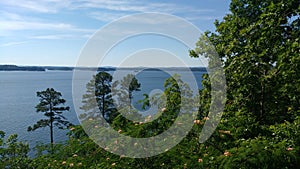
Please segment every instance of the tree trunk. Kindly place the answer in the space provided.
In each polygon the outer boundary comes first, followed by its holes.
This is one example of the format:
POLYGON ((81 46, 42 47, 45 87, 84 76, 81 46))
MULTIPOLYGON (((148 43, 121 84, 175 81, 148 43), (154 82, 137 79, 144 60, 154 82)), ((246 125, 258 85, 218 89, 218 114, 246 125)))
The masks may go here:
POLYGON ((53 117, 50 117, 50 141, 52 145, 54 143, 53 136, 53 117))
POLYGON ((103 93, 102 98, 102 115, 105 120, 105 96, 103 93))
POLYGON ((132 94, 130 90, 129 92, 129 115, 131 112, 132 107, 131 104, 132 98, 132 94))
POLYGON ((50 138, 51 150, 51 154, 53 154, 53 146, 54 142, 53 135, 53 116, 54 116, 52 103, 50 101, 50 138))

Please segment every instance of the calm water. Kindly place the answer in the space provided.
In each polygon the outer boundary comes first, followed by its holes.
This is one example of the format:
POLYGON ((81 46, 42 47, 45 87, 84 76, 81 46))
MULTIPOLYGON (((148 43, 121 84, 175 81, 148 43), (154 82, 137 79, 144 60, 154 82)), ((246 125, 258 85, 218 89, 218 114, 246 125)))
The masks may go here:
MULTIPOLYGON (((70 106, 71 108, 70 112, 65 112, 65 117, 74 124, 79 124, 76 113, 75 113, 72 101, 72 78, 73 72, 69 71, 48 71, 44 72, 0 72, 0 130, 6 131, 7 135, 15 133, 18 134, 20 140, 29 142, 32 148, 36 142, 49 143, 49 128, 42 128, 32 132, 27 132, 27 128, 32 125, 41 118, 44 118, 43 113, 36 113, 35 107, 39 101, 36 95, 37 91, 45 90, 47 88, 53 88, 62 93, 64 99, 66 99, 66 105, 70 106)), ((143 71, 137 75, 137 78, 141 84, 141 91, 134 93, 133 103, 137 108, 140 106, 134 103, 142 98, 143 93, 148 93, 154 89, 163 89, 164 80, 170 76, 162 71, 143 71)), ((67 139, 66 131, 56 129, 54 132, 55 143, 67 139)), ((200 86, 203 72, 194 72, 194 74, 197 78, 198 85, 200 86)))

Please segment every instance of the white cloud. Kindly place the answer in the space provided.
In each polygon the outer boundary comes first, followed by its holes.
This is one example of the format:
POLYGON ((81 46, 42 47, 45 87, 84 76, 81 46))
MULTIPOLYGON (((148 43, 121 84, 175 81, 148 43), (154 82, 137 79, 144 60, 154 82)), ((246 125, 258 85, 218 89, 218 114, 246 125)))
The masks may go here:
POLYGON ((19 42, 11 42, 3 44, 0 45, 0 46, 5 47, 17 45, 28 43, 30 41, 21 41, 19 42))
POLYGON ((191 21, 204 20, 214 20, 215 18, 213 15, 214 9, 201 9, 191 6, 180 4, 176 4, 171 2, 167 3, 162 3, 150 1, 146 2, 147 1, 127 0, 119 1, 113 0, 109 1, 103 0, 82 0, 77 2, 77 4, 71 4, 70 7, 75 10, 76 9, 101 9, 101 11, 94 12, 88 13, 88 16, 95 19, 106 22, 112 21, 124 16, 135 13, 146 12, 152 12, 172 14, 179 16, 191 21))
POLYGON ((138 4, 139 2, 140 1, 130 0, 122 0, 124 1, 116 0, 76 0, 78 1, 73 1, 73 3, 69 5, 70 9, 101 9, 113 11, 132 12, 142 12, 146 10, 147 9, 146 5, 142 5, 138 4))
MULTIPOLYGON (((17 38, 32 36, 28 39, 32 39, 34 36, 34 34, 47 32, 56 34, 60 33, 61 34, 74 34, 74 35, 55 37, 57 36, 52 36, 36 37, 33 39, 50 39, 75 38, 87 38, 82 35, 90 34, 94 33, 97 29, 87 29, 78 27, 68 23, 48 21, 38 17, 33 17, 29 15, 23 15, 16 13, 4 11, 0 11, 0 37, 10 38, 14 38, 19 37, 17 38)), ((6 46, 8 45, 3 45, 6 46)))
POLYGON ((15 13, 4 11, 0 11, 1 18, 3 19, 4 18, 8 20, 23 20, 23 17, 15 13))
POLYGON ((201 9, 186 5, 172 3, 172 1, 167 3, 149 1, 129 0, 25 0, 16 0, 12 1, 6 0, 8 1, 0 1, 0 5, 14 7, 19 8, 25 10, 43 13, 55 13, 60 11, 64 9, 68 10, 87 9, 102 9, 106 10, 109 15, 112 11, 125 12, 130 12, 128 13, 137 12, 157 12, 174 14, 177 13, 195 13, 212 12, 215 10, 209 9, 201 9))
MULTIPOLYGON (((167 14, 158 15, 154 15, 158 13, 147 13, 143 15, 143 19, 142 20, 139 14, 137 15, 130 16, 130 18, 129 19, 125 19, 120 22, 122 24, 123 22, 127 24, 128 23, 133 23, 138 24, 143 26, 143 24, 152 25, 164 24, 166 25, 173 24, 175 25, 179 22, 177 21, 181 19, 176 17, 171 17, 167 14), (147 16, 148 15, 150 16, 147 16)), ((179 25, 177 25, 177 26, 181 26, 179 25)), ((127 26, 126 24, 125 26, 127 26)))
MULTIPOLYGON (((131 13, 134 12, 156 12, 167 13, 171 13, 171 14, 184 12, 185 13, 192 11, 195 12, 200 12, 204 10, 198 9, 193 9, 195 8, 189 6, 179 5, 171 3, 165 3, 149 2, 145 2, 134 0, 125 0, 121 1, 111 0, 110 1, 104 0, 83 0, 81 1, 77 1, 77 3, 72 4, 71 3, 69 7, 73 9, 80 9, 84 8, 86 9, 91 8, 98 9, 102 9, 110 11, 115 11, 131 13)), ((206 8, 205 11, 207 11, 206 8)))
POLYGON ((47 40, 53 40, 68 39, 79 39, 77 38, 87 39, 91 37, 91 35, 90 34, 78 35, 72 34, 74 35, 70 34, 55 34, 51 35, 47 35, 33 36, 29 38, 32 39, 47 40))
POLYGON ((72 29, 73 27, 73 26, 69 24, 59 23, 50 23, 34 22, 16 21, 0 21, 0 24, 1 30, 26 30, 31 29, 29 30, 43 29, 52 30, 50 29, 59 30, 72 29))
POLYGON ((34 36, 30 38, 35 39, 51 40, 55 40, 67 38, 73 37, 70 35, 43 35, 41 36, 34 36))
POLYGON ((40 21, 36 21, 40 19, 36 18, 29 17, 15 13, 3 11, 0 12, 0 13, 2 17, 0 19, 0 31, 5 31, 24 30, 31 30, 44 29, 48 30, 55 29, 53 30, 66 29, 70 29, 74 28, 72 25, 64 23, 48 23, 40 21))
POLYGON ((128 15, 127 13, 113 12, 102 12, 104 11, 100 12, 100 11, 98 12, 92 12, 88 14, 88 16, 98 20, 100 21, 109 22, 117 19, 124 16, 128 15))
POLYGON ((47 23, 41 22, 23 21, 1 21, 0 19, 0 32, 3 31, 8 31, 27 30, 44 30, 63 31, 84 32, 88 33, 92 33, 96 31, 95 29, 84 29, 78 28, 70 24, 62 23, 47 23))
POLYGON ((94 35, 92 34, 85 34, 80 36, 82 37, 80 38, 88 39, 92 37, 94 35))
POLYGON ((1 0, 0 5, 4 6, 8 6, 22 9, 30 11, 45 13, 54 13, 58 11, 60 9, 65 8, 69 6, 71 1, 69 0, 12 0, 8 1, 9 0, 5 1, 2 1, 1 0))
MULTIPOLYGON (((67 20, 60 22, 54 22, 44 18, 42 13, 40 16, 31 12, 44 13, 50 13, 52 14, 59 13, 65 10, 72 12, 76 12, 78 10, 89 17, 105 22, 109 22, 133 13, 146 12, 157 12, 173 14, 183 16, 191 21, 200 20, 211 20, 212 18, 208 16, 202 16, 205 13, 214 11, 210 9, 201 9, 188 5, 172 3, 172 1, 164 2, 143 1, 135 0, 60 0, 6 0, 0 0, 0 6, 3 7, 2 10, 9 10, 12 12, 0 11, 0 36, 5 36, 8 34, 14 36, 15 31, 29 30, 40 31, 48 31, 49 34, 68 33, 72 34, 76 33, 93 34, 97 29, 86 29, 67 23, 69 21, 67 20)), ((36 36, 35 39, 51 39, 72 38, 75 36, 83 36, 81 35, 75 35, 64 37, 60 35, 46 35, 44 36, 36 36)), ((143 22, 149 24, 158 24, 163 20, 161 19, 153 20, 153 17, 139 22, 143 22)), ((91 36, 88 35, 84 37, 91 36)))

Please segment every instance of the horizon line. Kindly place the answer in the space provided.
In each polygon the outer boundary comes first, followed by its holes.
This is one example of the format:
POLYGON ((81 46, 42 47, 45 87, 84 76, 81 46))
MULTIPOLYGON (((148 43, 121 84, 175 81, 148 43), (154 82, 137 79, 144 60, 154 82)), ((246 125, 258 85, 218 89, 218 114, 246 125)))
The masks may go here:
MULTIPOLYGON (((133 67, 129 66, 131 67, 115 66, 110 66, 108 65, 96 67, 86 66, 77 66, 61 65, 26 65, 10 64, 0 64, 0 66, 10 66, 27 67, 59 67, 76 68, 184 68, 186 67, 176 66, 168 66, 170 67, 164 66, 166 67, 162 66, 156 66, 158 67, 154 66, 155 67, 151 66, 139 66, 133 67)), ((188 66, 188 68, 206 68, 208 67, 202 66, 188 66)))

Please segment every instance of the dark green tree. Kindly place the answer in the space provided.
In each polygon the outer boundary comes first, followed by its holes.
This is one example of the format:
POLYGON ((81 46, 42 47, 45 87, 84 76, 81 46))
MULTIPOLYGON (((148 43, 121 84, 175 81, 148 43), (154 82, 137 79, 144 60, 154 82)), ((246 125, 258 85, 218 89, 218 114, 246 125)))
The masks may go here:
POLYGON ((111 89, 112 77, 109 73, 105 72, 100 72, 96 75, 95 82, 96 89, 95 91, 96 99, 102 115, 105 118, 109 118, 109 114, 113 112, 115 110, 111 93, 111 89))
POLYGON ((133 74, 128 74, 125 76, 120 80, 116 81, 113 83, 112 92, 114 96, 114 100, 116 104, 116 108, 118 109, 119 118, 124 118, 120 116, 125 116, 127 119, 120 120, 124 122, 128 122, 128 120, 135 121, 139 121, 142 116, 138 112, 137 110, 133 109, 132 108, 133 91, 140 91, 140 87, 141 85, 133 74))
MULTIPOLYGON (((205 37, 201 37, 195 50, 189 52, 193 56, 203 55, 209 58, 209 68, 213 69, 215 65, 214 50, 219 54, 219 58, 226 73, 227 88, 227 101, 221 122, 218 126, 218 130, 213 135, 205 144, 201 151, 209 155, 202 161, 207 161, 206 166, 214 165, 224 168, 296 168, 300 162, 294 150, 299 148, 298 138, 293 133, 297 131, 295 124, 299 122, 300 94, 299 76, 300 66, 299 53, 300 47, 299 43, 300 25, 300 0, 283 1, 267 0, 263 1, 241 0, 232 0, 230 7, 231 13, 226 15, 221 22, 216 21, 216 33, 206 32, 205 37), (280 133, 290 124, 293 132, 280 133), (212 43, 215 49, 208 47, 207 43, 212 43)), ((203 88, 200 92, 200 113, 202 117, 208 115, 210 104, 211 76, 204 75, 203 88)))
POLYGON ((134 91, 140 91, 141 84, 138 81, 134 75, 130 74, 129 74, 121 80, 121 83, 123 87, 122 89, 126 90, 128 92, 129 100, 130 98, 129 102, 131 105, 132 101, 133 95, 132 95, 134 91), (129 86, 128 84, 129 82, 129 86))
MULTIPOLYGON (((296 0, 286 2, 270 0, 262 1, 253 1, 249 0, 245 1, 237 0, 233 0, 230 6, 231 14, 225 15, 223 22, 216 21, 217 33, 206 33, 219 55, 223 62, 226 73, 229 96, 229 101, 236 105, 235 110, 244 110, 251 114, 260 124, 281 122, 287 118, 282 116, 287 111, 288 107, 299 107, 299 91, 299 76, 296 72, 300 71, 299 62, 299 41, 300 23, 299 8, 300 2, 296 0)), ((203 54, 209 57, 209 50, 203 45, 204 40, 200 39, 195 50, 191 54, 203 54)))
POLYGON ((93 77, 90 81, 86 86, 87 89, 86 94, 83 95, 83 101, 82 99, 83 106, 80 108, 86 112, 80 117, 83 118, 97 118, 97 116, 101 115, 105 120, 110 121, 110 119, 116 113, 116 109, 113 103, 112 95, 111 93, 112 77, 109 73, 105 72, 100 72, 93 76, 93 77))
POLYGON ((142 104, 142 109, 145 110, 150 106, 149 94, 148 96, 148 94, 143 94, 144 99, 143 97, 143 99, 138 101, 139 104, 142 104))
POLYGON ((133 92, 136 91, 140 91, 140 89, 141 85, 133 74, 128 74, 122 78, 120 81, 121 82, 117 81, 114 83, 114 95, 115 93, 118 98, 118 101, 119 107, 131 107, 131 105, 133 97, 133 92))
POLYGON ((25 169, 29 168, 30 159, 28 156, 29 149, 29 145, 27 143, 19 142, 17 136, 18 138, 17 134, 13 134, 9 136, 8 136, 6 140, 4 139, 5 133, 2 131, 0 131, 0 168, 25 169))
POLYGON ((39 120, 37 123, 32 126, 28 127, 28 131, 33 131, 39 128, 48 127, 50 128, 50 141, 52 145, 54 142, 53 135, 53 130, 54 126, 58 127, 59 129, 63 129, 72 125, 62 114, 66 111, 69 111, 70 108, 67 106, 62 106, 65 104, 66 100, 62 98, 62 94, 61 93, 56 91, 52 88, 48 88, 44 91, 41 91, 37 92, 37 97, 39 97, 40 102, 36 107, 36 111, 44 113, 44 115, 48 118, 39 120))
POLYGON ((93 118, 97 118, 97 116, 101 115, 96 99, 95 90, 96 92, 96 86, 95 84, 96 76, 92 76, 94 77, 86 84, 86 91, 84 95, 82 97, 82 103, 83 105, 79 108, 81 109, 85 112, 84 113, 80 115, 81 120, 82 119, 93 118))

